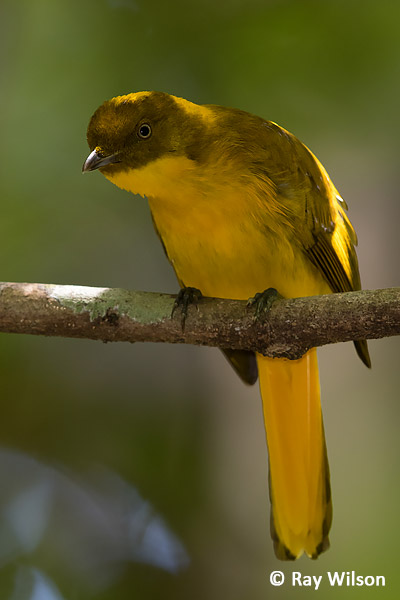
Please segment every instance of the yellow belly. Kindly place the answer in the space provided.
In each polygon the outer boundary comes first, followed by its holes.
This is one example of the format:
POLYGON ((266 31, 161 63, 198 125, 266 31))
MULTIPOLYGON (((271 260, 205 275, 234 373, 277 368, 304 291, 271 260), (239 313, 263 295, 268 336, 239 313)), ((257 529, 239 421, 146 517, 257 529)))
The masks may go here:
POLYGON ((183 210, 179 215, 168 209, 162 200, 150 198, 149 202, 155 223, 178 278, 183 285, 197 287, 207 296, 237 299, 246 299, 269 287, 275 287, 284 297, 292 297, 321 294, 330 291, 325 281, 297 245, 293 245, 291 236, 265 228, 249 208, 248 214, 231 215, 228 206, 223 213, 210 199, 207 206, 192 206, 183 210))

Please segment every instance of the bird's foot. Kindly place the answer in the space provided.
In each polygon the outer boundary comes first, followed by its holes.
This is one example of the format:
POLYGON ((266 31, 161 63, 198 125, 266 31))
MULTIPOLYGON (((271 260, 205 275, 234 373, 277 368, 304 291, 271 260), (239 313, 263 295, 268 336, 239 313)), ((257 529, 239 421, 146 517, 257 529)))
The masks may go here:
POLYGON ((268 288, 262 292, 256 293, 254 297, 249 299, 247 302, 247 307, 255 308, 254 319, 255 320, 262 318, 265 314, 269 312, 271 308, 275 301, 282 297, 275 288, 268 288))
POLYGON ((179 292, 175 300, 171 315, 171 319, 172 319, 177 308, 180 308, 181 312, 181 321, 182 333, 185 329, 185 323, 188 311, 189 306, 194 304, 198 309, 197 305, 203 296, 200 290, 196 288, 192 287, 183 287, 179 292))

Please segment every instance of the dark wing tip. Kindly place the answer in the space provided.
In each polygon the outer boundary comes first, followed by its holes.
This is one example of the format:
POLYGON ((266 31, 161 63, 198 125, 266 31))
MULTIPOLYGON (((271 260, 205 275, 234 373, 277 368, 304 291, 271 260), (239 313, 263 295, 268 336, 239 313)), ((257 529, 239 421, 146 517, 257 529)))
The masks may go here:
POLYGON ((371 361, 368 348, 367 342, 366 340, 362 340, 360 341, 355 341, 354 343, 356 350, 357 353, 359 357, 365 365, 369 368, 371 368, 371 361))
POLYGON ((243 382, 249 385, 252 385, 256 383, 258 376, 258 368, 255 353, 250 351, 242 350, 222 349, 223 353, 243 382))

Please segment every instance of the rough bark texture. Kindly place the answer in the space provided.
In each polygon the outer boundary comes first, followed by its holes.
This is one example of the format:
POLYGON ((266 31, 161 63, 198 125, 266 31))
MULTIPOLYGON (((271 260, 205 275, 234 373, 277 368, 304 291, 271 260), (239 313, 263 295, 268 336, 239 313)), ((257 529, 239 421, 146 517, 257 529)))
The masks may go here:
POLYGON ((400 334, 400 288, 362 291, 276 301, 269 312, 260 319, 254 320, 254 308, 248 308, 245 301, 203 298, 196 307, 190 305, 184 331, 182 331, 180 309, 171 317, 175 296, 118 289, 46 284, 12 283, 0 283, 0 332, 81 338, 108 341, 189 343, 227 348, 255 350, 272 357, 298 358, 312 347, 343 341, 381 338, 400 334))

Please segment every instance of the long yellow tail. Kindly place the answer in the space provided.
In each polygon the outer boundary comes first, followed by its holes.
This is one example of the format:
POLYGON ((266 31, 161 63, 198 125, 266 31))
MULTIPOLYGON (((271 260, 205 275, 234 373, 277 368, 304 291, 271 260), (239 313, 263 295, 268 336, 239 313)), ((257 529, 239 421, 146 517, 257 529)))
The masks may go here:
POLYGON ((332 513, 329 472, 321 409, 318 367, 316 349, 312 349, 301 359, 294 361, 257 356, 269 456, 271 513, 271 532, 277 557, 286 560, 297 558, 304 552, 313 559, 329 547, 328 533, 331 525, 332 513))

